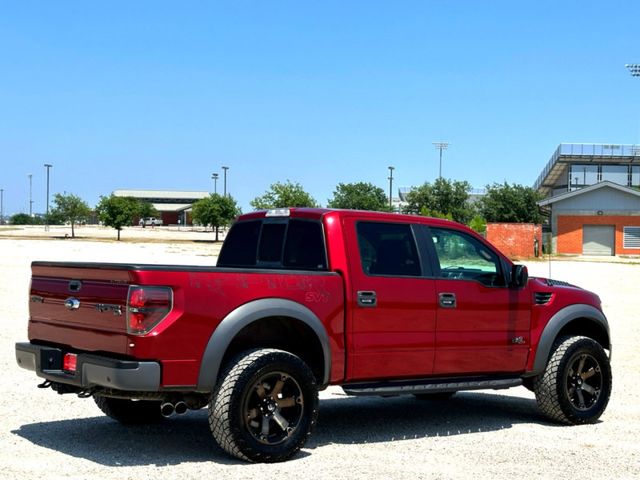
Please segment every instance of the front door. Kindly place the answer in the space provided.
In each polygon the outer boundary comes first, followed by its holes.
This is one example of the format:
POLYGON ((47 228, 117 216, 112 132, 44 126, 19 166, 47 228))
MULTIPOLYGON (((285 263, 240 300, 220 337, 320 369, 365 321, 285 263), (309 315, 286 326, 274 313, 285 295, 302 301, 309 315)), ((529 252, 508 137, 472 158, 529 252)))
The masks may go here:
POLYGON ((352 313, 348 346, 347 377, 352 380, 419 377, 431 374, 433 368, 436 312, 435 279, 430 278, 430 265, 419 251, 416 240, 416 228, 409 223, 356 221, 347 217, 344 227, 353 233, 346 236, 349 240, 348 251, 353 253, 350 259, 351 297, 352 304, 348 310, 352 313))
POLYGON ((438 301, 434 374, 483 374, 519 372, 524 370, 530 344, 530 293, 528 288, 518 289, 506 286, 506 276, 503 271, 503 263, 498 255, 482 241, 464 232, 446 228, 430 228, 436 285, 438 301))

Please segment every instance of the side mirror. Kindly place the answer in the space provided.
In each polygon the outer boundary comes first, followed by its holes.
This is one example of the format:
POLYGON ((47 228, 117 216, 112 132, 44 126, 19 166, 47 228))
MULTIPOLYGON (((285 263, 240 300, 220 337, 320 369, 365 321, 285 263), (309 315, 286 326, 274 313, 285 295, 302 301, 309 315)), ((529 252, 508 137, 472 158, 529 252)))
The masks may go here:
POLYGON ((522 265, 514 265, 512 269, 511 278, 511 286, 518 288, 522 288, 527 285, 528 279, 528 270, 526 266, 522 265))

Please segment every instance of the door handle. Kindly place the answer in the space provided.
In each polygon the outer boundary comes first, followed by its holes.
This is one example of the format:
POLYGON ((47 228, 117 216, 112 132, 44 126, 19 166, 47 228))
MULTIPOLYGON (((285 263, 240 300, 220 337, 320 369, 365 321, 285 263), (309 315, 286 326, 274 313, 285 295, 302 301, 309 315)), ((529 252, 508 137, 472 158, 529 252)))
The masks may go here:
POLYGON ((440 293, 439 296, 439 303, 440 307, 445 308, 456 308, 457 304, 456 299, 456 297, 454 293, 440 293))
POLYGON ((363 307, 377 307, 377 297, 375 291, 357 291, 357 300, 358 306, 363 307))

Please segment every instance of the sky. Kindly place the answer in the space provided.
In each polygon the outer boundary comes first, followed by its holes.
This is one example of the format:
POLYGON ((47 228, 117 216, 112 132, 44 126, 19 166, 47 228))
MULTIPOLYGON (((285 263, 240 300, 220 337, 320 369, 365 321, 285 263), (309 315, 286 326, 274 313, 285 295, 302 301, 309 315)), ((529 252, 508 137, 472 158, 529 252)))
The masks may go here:
POLYGON ((298 182, 324 206, 339 183, 370 182, 388 191, 388 166, 394 166, 394 188, 432 182, 438 177, 438 153, 432 142, 450 142, 443 154, 442 176, 455 180, 465 180, 478 189, 496 181, 532 185, 559 143, 640 144, 640 77, 631 77, 624 64, 640 62, 640 1, 623 1, 337 1, 129 1, 89 2, 20 0, 0 4, 0 185, 5 215, 29 211, 29 174, 32 178, 33 212, 46 210, 46 163, 50 165, 50 193, 75 193, 93 206, 116 188, 213 191, 212 175, 228 165, 227 189, 246 213, 252 209, 248 203, 278 181, 298 182))

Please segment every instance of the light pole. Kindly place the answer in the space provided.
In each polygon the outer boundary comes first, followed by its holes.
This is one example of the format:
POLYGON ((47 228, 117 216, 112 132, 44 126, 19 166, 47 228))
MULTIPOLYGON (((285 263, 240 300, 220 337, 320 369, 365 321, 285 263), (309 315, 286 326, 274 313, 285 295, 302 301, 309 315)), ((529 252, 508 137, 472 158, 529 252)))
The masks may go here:
POLYGON ((434 147, 439 150, 439 178, 442 178, 442 152, 448 148, 449 144, 448 142, 433 142, 434 147))
POLYGON ((0 189, 0 225, 3 225, 4 223, 4 219, 3 200, 3 195, 4 189, 0 189))
POLYGON ((224 187, 224 195, 226 198, 227 194, 227 170, 230 168, 227 166, 222 166, 221 168, 223 169, 224 173, 224 181, 223 179, 224 187))
POLYGON ((33 211, 32 213, 33 208, 32 191, 32 179, 33 175, 29 174, 28 176, 29 180, 29 216, 32 217, 33 215, 33 211))
POLYGON ((52 168, 52 164, 44 164, 44 168, 45 167, 47 172, 46 189, 46 214, 45 227, 45 231, 49 231, 49 197, 50 175, 50 168, 52 168))
POLYGON ((217 181, 219 177, 219 174, 217 173, 213 173, 211 177, 214 181, 214 193, 217 193, 217 181))
POLYGON ((388 176, 389 184, 389 206, 391 210, 392 208, 392 195, 393 175, 394 166, 390 166, 388 167, 389 171, 389 178, 388 176))
MULTIPOLYGON (((625 66, 629 71, 631 75, 632 76, 636 77, 640 77, 640 64, 625 64, 625 66)), ((639 155, 638 154, 638 150, 636 149, 632 149, 632 154, 635 156, 639 155)))

